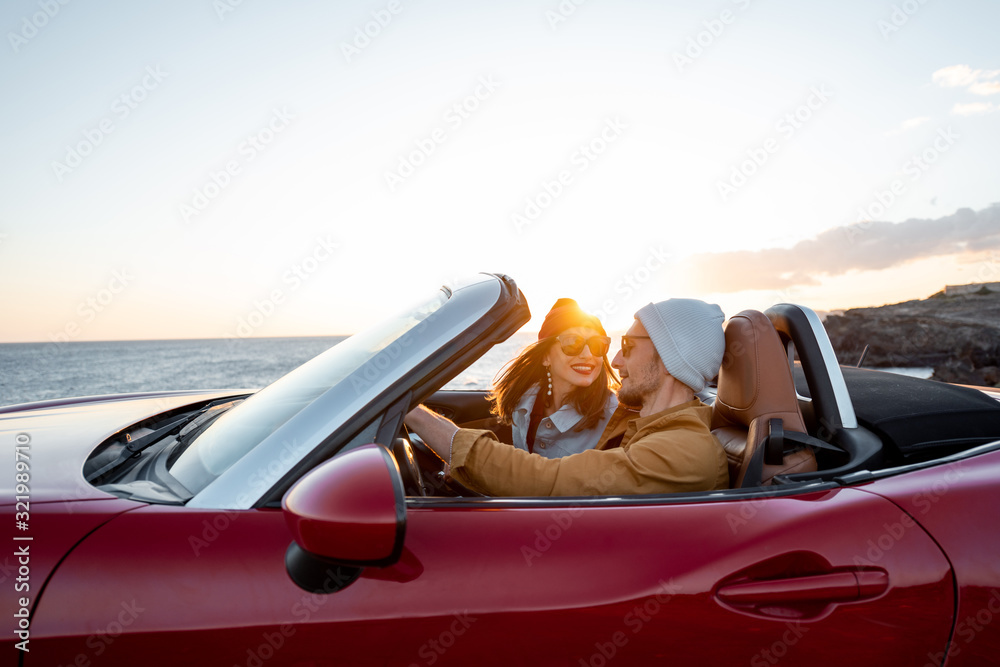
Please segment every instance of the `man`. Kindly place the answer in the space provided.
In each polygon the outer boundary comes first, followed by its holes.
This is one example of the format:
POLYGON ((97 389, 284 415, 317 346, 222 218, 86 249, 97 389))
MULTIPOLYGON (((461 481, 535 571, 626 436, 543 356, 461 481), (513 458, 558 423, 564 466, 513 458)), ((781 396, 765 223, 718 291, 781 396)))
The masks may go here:
POLYGON ((405 421, 451 466, 451 475, 468 487, 496 496, 556 496, 644 494, 721 489, 728 487, 728 465, 723 448, 710 431, 711 409, 693 395, 717 374, 724 353, 723 314, 719 306, 692 299, 672 299, 643 307, 636 314, 636 320, 622 339, 622 349, 611 362, 623 380, 618 395, 621 404, 606 428, 596 448, 558 459, 546 459, 498 442, 490 431, 462 429, 421 405, 408 414, 405 421))

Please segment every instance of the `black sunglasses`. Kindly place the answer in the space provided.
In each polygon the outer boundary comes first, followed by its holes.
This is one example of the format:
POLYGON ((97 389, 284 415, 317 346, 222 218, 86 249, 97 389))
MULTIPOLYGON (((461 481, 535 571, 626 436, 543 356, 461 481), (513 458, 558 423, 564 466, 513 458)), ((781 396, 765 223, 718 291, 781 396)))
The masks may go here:
POLYGON ((621 350, 624 357, 628 357, 635 345, 635 340, 640 339, 651 339, 647 336, 623 335, 621 339, 621 350))
POLYGON ((593 336, 589 338, 585 338, 581 335, 577 334, 564 334, 556 337, 562 352, 566 355, 571 357, 579 355, 583 350, 585 346, 589 348, 593 355, 597 357, 602 357, 607 354, 610 347, 610 338, 606 336, 593 336))

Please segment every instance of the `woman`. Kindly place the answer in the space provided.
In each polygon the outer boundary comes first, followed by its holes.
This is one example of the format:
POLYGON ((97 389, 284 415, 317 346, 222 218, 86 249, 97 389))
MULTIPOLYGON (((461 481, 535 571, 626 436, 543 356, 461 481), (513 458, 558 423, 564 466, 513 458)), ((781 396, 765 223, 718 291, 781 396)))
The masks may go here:
POLYGON ((559 458, 595 447, 618 402, 614 392, 620 384, 607 359, 610 340, 598 318, 583 311, 573 299, 562 298, 558 300, 546 316, 539 333, 538 341, 525 349, 501 371, 489 396, 493 413, 502 422, 512 426, 514 446, 550 458, 559 458))

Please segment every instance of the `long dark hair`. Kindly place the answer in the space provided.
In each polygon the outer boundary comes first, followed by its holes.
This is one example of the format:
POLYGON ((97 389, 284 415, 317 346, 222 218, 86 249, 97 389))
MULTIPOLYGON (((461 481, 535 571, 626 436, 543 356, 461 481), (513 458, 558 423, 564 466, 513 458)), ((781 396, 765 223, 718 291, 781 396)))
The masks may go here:
MULTIPOLYGON (((508 425, 512 423, 512 415, 520 400, 528 390, 537 385, 540 391, 535 400, 546 400, 541 388, 546 384, 546 369, 543 363, 545 357, 557 342, 554 336, 532 343, 500 370, 486 399, 491 402, 491 414, 496 415, 501 422, 508 425)), ((589 387, 575 387, 569 394, 566 399, 584 419, 574 430, 579 431, 594 427, 600 420, 611 393, 619 388, 620 382, 605 354, 602 359, 600 374, 589 387)))

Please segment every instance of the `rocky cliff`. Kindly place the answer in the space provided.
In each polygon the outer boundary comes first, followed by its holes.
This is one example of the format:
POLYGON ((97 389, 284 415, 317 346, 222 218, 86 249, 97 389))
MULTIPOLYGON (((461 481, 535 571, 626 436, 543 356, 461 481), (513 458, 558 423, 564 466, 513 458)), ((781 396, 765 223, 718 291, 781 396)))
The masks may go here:
POLYGON ((871 346, 864 367, 933 367, 934 379, 958 383, 991 386, 1000 386, 1000 293, 983 290, 975 293, 950 296, 939 293, 929 298, 872 308, 851 309, 840 315, 830 315, 824 322, 840 362, 853 365, 858 362, 866 344, 871 346))

